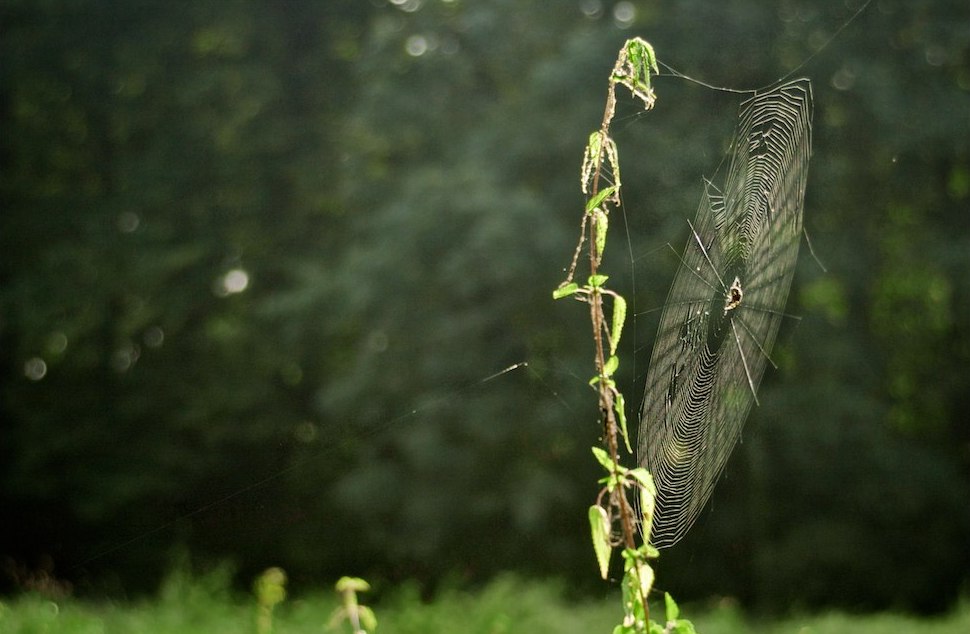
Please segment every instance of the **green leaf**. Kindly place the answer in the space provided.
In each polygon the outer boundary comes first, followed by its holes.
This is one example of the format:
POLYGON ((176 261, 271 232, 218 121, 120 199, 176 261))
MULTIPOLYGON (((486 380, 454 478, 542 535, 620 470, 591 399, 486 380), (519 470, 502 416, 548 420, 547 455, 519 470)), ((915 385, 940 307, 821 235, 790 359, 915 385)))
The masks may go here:
POLYGON ((607 213, 598 207, 593 212, 593 221, 595 225, 595 245, 597 258, 600 258, 605 250, 609 222, 607 213))
POLYGON ((619 365, 619 359, 615 355, 608 358, 604 365, 603 372, 604 376, 609 377, 613 375, 617 369, 619 365))
POLYGON ((370 588, 369 583, 360 578, 346 576, 341 578, 336 582, 335 587, 338 592, 347 592, 345 591, 361 592, 368 591, 370 588))
MULTIPOLYGON (((650 537, 655 509, 656 488, 651 475, 643 467, 630 470, 629 475, 638 481, 640 497, 639 503, 641 518, 641 528, 644 535, 650 537)), ((652 548, 649 544, 647 548, 652 548)))
POLYGON ((611 354, 615 354, 619 343, 626 315, 627 304, 625 298, 619 295, 614 295, 614 302, 612 318, 612 322, 610 335, 610 344, 611 354))
POLYGON ((572 282, 561 286, 553 291, 553 299, 555 300, 570 296, 576 293, 579 289, 579 284, 572 282))
POLYGON ((676 603, 670 594, 665 592, 664 598, 665 602, 666 617, 667 621, 676 621, 679 617, 679 609, 676 603))
POLYGON ((671 634, 696 634, 696 630, 691 621, 682 619, 676 621, 672 630, 671 629, 671 634))
POLYGON ((600 130, 590 133, 586 149, 587 153, 591 160, 595 161, 598 158, 599 154, 602 150, 602 135, 600 130))
POLYGON ((631 583, 635 583, 638 578, 640 586, 640 591, 644 597, 649 597, 654 582, 655 574, 653 569, 648 563, 638 563, 630 568, 630 572, 635 575, 631 583))
POLYGON ((640 38, 634 38, 627 41, 621 54, 625 58, 624 62, 618 72, 612 75, 612 80, 621 83, 631 90, 635 96, 643 100, 644 104, 647 109, 651 108, 656 98, 650 85, 650 75, 651 69, 656 75, 658 68, 655 53, 651 45, 640 38))
POLYGON ((655 510, 655 496, 650 494, 644 489, 640 487, 640 502, 641 524, 642 529, 645 535, 649 535, 652 530, 652 526, 655 510))
POLYGON ((649 73, 645 71, 652 69, 655 74, 659 73, 655 52, 651 44, 639 38, 631 41, 631 49, 636 51, 635 55, 638 65, 643 64, 645 77, 649 80, 649 73))
POLYGON ((591 377, 588 383, 591 387, 596 388, 602 383, 607 389, 615 388, 615 381, 609 378, 598 375, 591 377))
POLYGON ((656 489, 654 481, 651 474, 644 467, 639 467, 634 469, 630 470, 630 475, 638 481, 642 488, 646 489, 651 496, 656 496, 656 489))
MULTIPOLYGON (((594 172, 598 169, 602 159, 603 145, 603 141, 604 135, 599 131, 594 131, 590 136, 584 154, 581 170, 581 184, 583 193, 588 193, 588 187, 590 187, 594 178, 594 172)), ((586 213, 588 213, 592 207, 587 203, 586 213)))
POLYGON ((373 632, 377 627, 377 619, 375 614, 371 608, 367 606, 358 606, 358 616, 361 624, 366 631, 373 632))
POLYGON ((585 211, 590 214, 595 209, 599 207, 603 201, 613 195, 616 190, 616 185, 612 185, 601 190, 587 201, 585 211))
POLYGON ((619 200, 619 192, 622 187, 620 172, 620 168, 618 156, 618 151, 615 142, 610 138, 606 147, 606 154, 612 174, 614 187, 616 188, 616 192, 611 198, 613 203, 618 204, 619 200))
POLYGON ((593 446, 591 449, 595 458, 608 472, 612 473, 615 469, 615 465, 609 455, 603 448, 593 446))
POLYGON ((588 283, 590 287, 597 288, 603 286, 608 279, 609 276, 600 274, 596 274, 598 275, 593 275, 588 278, 588 283))
POLYGON ((589 508, 589 516, 591 535, 594 550, 597 560, 601 576, 601 578, 606 579, 608 575, 610 558, 611 558, 612 548, 610 541, 610 524, 608 515, 605 509, 598 505, 594 505, 589 508))
POLYGON ((647 611, 643 601, 648 597, 654 581, 654 572, 652 568, 635 556, 636 549, 624 549, 624 575, 622 587, 625 617, 624 623, 636 622, 645 623, 647 611))
POLYGON ((620 427, 620 432, 628 452, 633 453, 628 434, 626 417, 625 412, 625 400, 622 393, 617 393, 614 402, 614 407, 620 427))

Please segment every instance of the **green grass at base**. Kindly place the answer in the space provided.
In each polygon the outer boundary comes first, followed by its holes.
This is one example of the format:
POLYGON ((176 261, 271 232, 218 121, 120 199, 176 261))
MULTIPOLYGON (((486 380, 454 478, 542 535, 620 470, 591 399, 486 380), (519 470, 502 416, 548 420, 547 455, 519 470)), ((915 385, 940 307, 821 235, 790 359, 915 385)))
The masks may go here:
MULTIPOLYGON (((619 597, 596 601, 568 601, 559 584, 501 577, 478 591, 444 590, 431 602, 422 602, 414 588, 406 586, 389 593, 376 606, 380 634, 493 634, 514 633, 585 634, 593 632, 609 633, 620 617, 619 597)), ((230 595, 221 579, 190 580, 183 578, 168 582, 155 601, 97 603, 72 599, 53 601, 32 594, 0 601, 0 633, 5 634, 256 634, 256 602, 250 598, 230 595)), ((682 616, 692 620, 701 634, 734 634, 758 632, 769 634, 898 634, 965 634, 970 631, 970 604, 965 603, 946 617, 926 618, 892 614, 854 615, 831 613, 800 616, 777 620, 761 620, 747 617, 729 602, 722 602, 706 609, 683 605, 682 616)), ((345 626, 327 630, 327 624, 338 602, 332 593, 320 592, 285 601, 274 613, 273 634, 302 634, 351 631, 345 626)))

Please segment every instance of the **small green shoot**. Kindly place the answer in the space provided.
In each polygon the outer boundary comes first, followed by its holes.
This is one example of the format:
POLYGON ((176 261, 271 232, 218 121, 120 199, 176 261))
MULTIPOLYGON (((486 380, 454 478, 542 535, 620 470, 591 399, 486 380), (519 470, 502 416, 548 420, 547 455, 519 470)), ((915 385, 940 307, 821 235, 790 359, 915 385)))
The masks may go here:
POLYGON ((357 593, 371 590, 369 585, 364 579, 352 577, 341 577, 334 586, 336 590, 341 596, 341 606, 332 614, 328 627, 333 630, 341 621, 345 620, 351 625, 353 634, 366 634, 374 631, 377 627, 377 621, 376 616, 372 609, 359 603, 357 593))
POLYGON ((665 593, 665 601, 666 623, 662 629, 658 624, 651 624, 651 634, 696 634, 696 631, 692 623, 688 620, 679 618, 679 609, 676 603, 669 593, 665 593))
POLYGON ((285 571, 278 567, 271 567, 264 571, 254 582, 254 592, 256 596, 258 605, 257 622, 257 634, 272 634, 273 628, 273 611, 276 605, 282 602, 286 597, 286 591, 285 586, 287 579, 285 571))

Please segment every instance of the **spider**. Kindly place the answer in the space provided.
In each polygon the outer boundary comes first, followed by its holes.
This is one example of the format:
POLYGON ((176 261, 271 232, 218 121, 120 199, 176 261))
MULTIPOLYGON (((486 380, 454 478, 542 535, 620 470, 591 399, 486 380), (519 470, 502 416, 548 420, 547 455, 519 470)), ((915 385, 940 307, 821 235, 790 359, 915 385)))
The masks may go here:
POLYGON ((743 293, 739 277, 736 276, 725 297, 724 314, 726 316, 728 312, 738 307, 741 303, 743 297, 743 293))

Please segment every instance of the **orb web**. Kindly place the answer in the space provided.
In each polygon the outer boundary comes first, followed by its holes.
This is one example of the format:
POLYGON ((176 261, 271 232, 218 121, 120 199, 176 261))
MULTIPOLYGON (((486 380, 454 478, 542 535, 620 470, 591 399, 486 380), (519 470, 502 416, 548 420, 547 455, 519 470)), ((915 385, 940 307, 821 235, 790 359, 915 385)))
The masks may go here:
POLYGON ((812 92, 809 79, 797 79, 753 95, 741 103, 737 125, 729 151, 729 166, 720 187, 707 180, 695 219, 663 311, 646 378, 638 444, 639 463, 652 473, 658 490, 650 541, 657 548, 673 545, 685 535, 705 505, 741 431, 752 404, 758 402, 757 391, 782 319, 799 248, 806 181, 811 147, 812 92))

